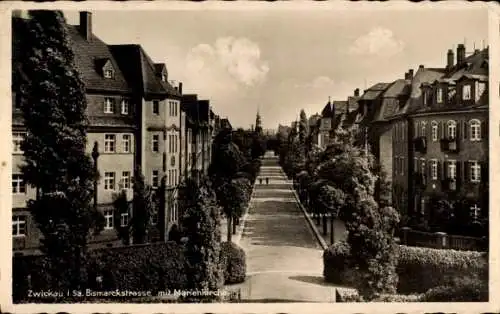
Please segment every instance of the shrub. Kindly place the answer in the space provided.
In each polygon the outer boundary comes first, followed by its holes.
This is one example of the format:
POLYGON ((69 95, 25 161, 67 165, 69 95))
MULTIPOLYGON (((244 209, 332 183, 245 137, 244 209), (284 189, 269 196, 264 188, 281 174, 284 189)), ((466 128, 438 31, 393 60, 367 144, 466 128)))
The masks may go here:
MULTIPOLYGON (((152 244, 100 249, 89 251, 85 266, 88 276, 81 276, 86 280, 81 287, 96 290, 108 290, 151 291, 154 296, 159 291, 170 289, 180 289, 184 288, 187 280, 185 271, 183 247, 173 242, 152 244), (98 276, 103 280, 97 280, 98 276)), ((44 270, 47 266, 48 260, 46 256, 20 256, 13 258, 13 290, 14 302, 34 302, 33 298, 28 298, 28 290, 39 291, 48 291, 52 289, 51 279, 44 270)), ((42 302, 52 302, 61 300, 44 298, 42 302)), ((81 297, 77 302, 84 302, 81 297)))
MULTIPOLYGON (((404 294, 415 293, 423 293, 432 288, 440 286, 444 286, 452 284, 455 278, 461 278, 465 276, 476 276, 480 282, 487 282, 488 274, 488 266, 486 253, 465 251, 443 250, 398 245, 397 249, 399 257, 396 270, 399 277, 398 287, 397 291, 404 294)), ((339 242, 326 249, 323 255, 324 263, 324 269, 323 273, 326 281, 346 285, 351 285, 353 278, 352 273, 355 271, 348 268, 350 252, 349 244, 343 242, 339 242)))
POLYGON ((446 285, 452 282, 454 278, 477 275, 482 279, 487 280, 488 274, 488 266, 486 253, 467 251, 444 250, 428 248, 403 246, 399 246, 399 250, 400 254, 397 269, 400 280, 398 287, 398 291, 405 293, 409 293, 414 292, 423 293, 432 288, 442 285, 446 285))
POLYGON ((451 284, 430 289, 426 293, 422 295, 421 301, 426 302, 487 302, 489 298, 488 293, 488 282, 479 278, 478 276, 468 276, 461 278, 456 278, 451 284))
POLYGON ((245 281, 246 275, 246 255, 243 249, 234 243, 232 242, 223 242, 221 249, 221 260, 222 268, 224 272, 224 278, 225 284, 232 284, 241 283, 245 281))

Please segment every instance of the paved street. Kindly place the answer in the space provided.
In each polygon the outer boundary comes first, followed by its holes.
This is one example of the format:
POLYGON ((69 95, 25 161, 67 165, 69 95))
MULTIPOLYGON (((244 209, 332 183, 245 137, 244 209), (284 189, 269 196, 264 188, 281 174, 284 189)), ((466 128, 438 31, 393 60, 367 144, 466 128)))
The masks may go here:
POLYGON ((246 221, 240 244, 245 250, 247 255, 247 281, 240 286, 243 301, 302 302, 334 302, 335 287, 323 282, 322 273, 322 251, 303 214, 296 202, 291 189, 291 183, 287 179, 278 163, 278 159, 268 152, 263 161, 260 176, 257 180, 251 206, 246 221), (270 179, 267 186, 265 181, 266 177, 270 179), (262 186, 259 183, 259 178, 263 178, 262 186))

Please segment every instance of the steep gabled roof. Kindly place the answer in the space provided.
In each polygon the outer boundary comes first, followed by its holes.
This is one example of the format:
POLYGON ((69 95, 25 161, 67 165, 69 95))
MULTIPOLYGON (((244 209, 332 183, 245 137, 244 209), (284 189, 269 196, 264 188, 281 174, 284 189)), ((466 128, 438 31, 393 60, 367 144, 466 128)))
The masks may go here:
POLYGON ((365 90, 364 94, 360 97, 360 100, 373 100, 377 98, 381 95, 381 93, 385 91, 392 83, 378 83, 365 90))
POLYGON ((406 101, 410 95, 411 89, 411 80, 399 79, 392 83, 388 89, 382 94, 382 101, 381 106, 376 112, 374 119, 374 121, 383 121, 386 119, 399 112, 400 108, 404 105, 404 103, 400 104, 399 101, 406 101))
POLYGON ((404 106, 400 109, 398 113, 393 115, 400 115, 414 112, 420 108, 421 104, 420 99, 422 95, 421 86, 424 83, 428 83, 433 82, 441 78, 445 75, 445 68, 419 68, 412 79, 410 87, 411 89, 409 98, 406 102, 404 106))
POLYGON ((136 44, 127 44, 125 45, 111 45, 110 48, 118 62, 119 66, 125 75, 128 81, 132 82, 143 95, 150 96, 158 96, 162 97, 173 96, 180 96, 179 92, 166 81, 162 81, 160 73, 164 69, 166 70, 165 64, 161 63, 155 64, 141 46, 136 44))
POLYGON ((103 91, 122 92, 131 92, 132 88, 125 78, 123 73, 119 68, 118 63, 109 46, 92 33, 91 40, 87 41, 81 34, 79 30, 79 26, 73 25, 68 25, 68 32, 70 37, 70 41, 75 57, 75 63, 79 73, 87 89, 103 91), (108 61, 114 69, 114 77, 111 79, 104 78, 100 69, 95 64, 101 62, 103 67, 108 61))

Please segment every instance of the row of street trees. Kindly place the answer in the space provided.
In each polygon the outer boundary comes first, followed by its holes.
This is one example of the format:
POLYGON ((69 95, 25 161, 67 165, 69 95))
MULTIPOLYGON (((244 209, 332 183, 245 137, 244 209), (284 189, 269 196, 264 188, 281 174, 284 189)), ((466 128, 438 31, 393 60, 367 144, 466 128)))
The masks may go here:
POLYGON ((345 222, 348 233, 347 240, 351 248, 350 262, 352 269, 356 269, 359 277, 356 281, 358 292, 367 300, 373 299, 382 293, 394 293, 396 289, 397 277, 395 269, 397 258, 393 233, 399 221, 399 214, 391 207, 390 186, 372 155, 362 148, 355 145, 356 130, 352 129, 339 129, 332 132, 333 140, 325 150, 312 146, 311 135, 307 133, 305 112, 301 111, 298 130, 292 129, 286 141, 282 141, 280 152, 280 160, 289 177, 293 178, 301 199, 307 204, 317 218, 323 217, 323 231, 326 235, 327 217, 330 216, 330 225, 333 230, 333 220, 338 218, 345 222))

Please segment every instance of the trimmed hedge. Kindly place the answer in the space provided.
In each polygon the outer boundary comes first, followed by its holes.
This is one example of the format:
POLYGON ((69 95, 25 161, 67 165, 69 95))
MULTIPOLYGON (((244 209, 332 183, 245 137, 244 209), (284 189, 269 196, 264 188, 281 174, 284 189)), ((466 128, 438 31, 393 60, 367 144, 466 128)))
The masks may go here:
POLYGON ((246 275, 246 255, 243 249, 234 243, 232 242, 223 242, 221 245, 221 262, 224 273, 225 284, 232 284, 241 283, 245 281, 246 275))
MULTIPOLYGON (((398 293, 408 294, 415 293, 423 293, 432 288, 450 284, 455 278, 470 277, 478 277, 483 281, 487 281, 488 275, 488 269, 487 254, 480 252, 457 251, 405 246, 400 245, 398 248, 399 257, 397 269, 399 280, 397 289, 398 293)), ((352 270, 348 269, 348 258, 350 249, 348 244, 344 242, 338 242, 325 250, 323 255, 324 267, 323 275, 326 281, 340 284, 349 285, 355 277, 352 270)))
MULTIPOLYGON (((170 289, 183 289, 187 281, 184 266, 185 260, 183 252, 183 247, 173 242, 166 243, 137 245, 113 248, 106 248, 89 251, 88 257, 82 270, 86 279, 81 289, 104 290, 111 290, 150 291, 154 294, 159 291, 170 289)), ((46 256, 14 256, 13 261, 13 294, 14 302, 34 302, 34 298, 29 298, 27 290, 40 291, 54 290, 50 277, 45 270, 51 262, 46 256)), ((51 302, 60 301, 60 298, 43 298, 43 302, 51 302)), ((87 300, 81 297, 76 300, 82 302, 87 300)), ((64 296, 63 301, 71 299, 64 296)))

